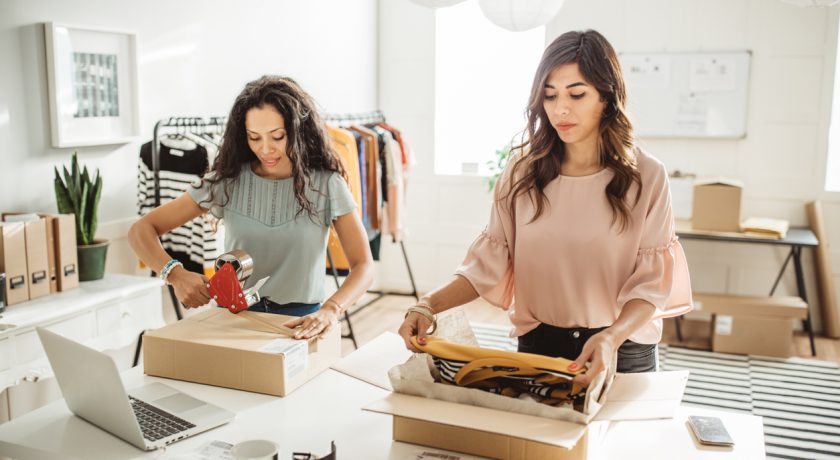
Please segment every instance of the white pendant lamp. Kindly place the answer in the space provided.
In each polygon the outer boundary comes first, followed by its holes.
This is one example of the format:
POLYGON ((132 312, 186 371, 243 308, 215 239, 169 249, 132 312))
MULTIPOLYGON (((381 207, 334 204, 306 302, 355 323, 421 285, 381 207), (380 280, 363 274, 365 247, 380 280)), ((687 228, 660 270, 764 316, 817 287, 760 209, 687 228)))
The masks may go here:
POLYGON ((452 6, 456 4, 461 3, 466 0, 410 0, 414 3, 426 7, 435 9, 440 8, 452 6))
POLYGON ((563 4, 563 0, 480 0, 479 4, 482 11, 489 20, 498 26, 511 31, 524 31, 547 24, 557 15, 563 4))

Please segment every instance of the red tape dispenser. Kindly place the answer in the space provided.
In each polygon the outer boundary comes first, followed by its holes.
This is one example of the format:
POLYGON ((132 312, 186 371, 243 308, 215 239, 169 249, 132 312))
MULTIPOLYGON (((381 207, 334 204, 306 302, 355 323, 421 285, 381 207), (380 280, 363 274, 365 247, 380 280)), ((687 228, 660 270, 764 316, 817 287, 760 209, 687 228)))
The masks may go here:
POLYGON ((233 313, 238 313, 261 300, 258 290, 269 277, 264 278, 257 282, 255 286, 245 291, 241 288, 253 271, 253 259, 245 252, 241 250, 233 250, 218 257, 215 262, 216 272, 209 280, 208 289, 211 296, 219 306, 226 308, 233 313))

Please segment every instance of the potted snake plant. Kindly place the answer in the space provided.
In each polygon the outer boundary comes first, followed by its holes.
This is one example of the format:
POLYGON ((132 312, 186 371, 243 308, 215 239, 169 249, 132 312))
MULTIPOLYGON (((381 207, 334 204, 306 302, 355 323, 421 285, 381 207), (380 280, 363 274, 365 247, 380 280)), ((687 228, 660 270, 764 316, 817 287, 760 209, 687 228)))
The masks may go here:
POLYGON ((97 168, 95 177, 91 177, 86 166, 80 170, 76 151, 71 157, 71 169, 63 168, 63 176, 55 167, 55 177, 54 181, 56 200, 59 213, 75 215, 79 272, 79 281, 88 281, 100 279, 104 276, 106 255, 109 242, 105 240, 96 240, 95 236, 97 227, 98 209, 102 188, 102 179, 97 168))

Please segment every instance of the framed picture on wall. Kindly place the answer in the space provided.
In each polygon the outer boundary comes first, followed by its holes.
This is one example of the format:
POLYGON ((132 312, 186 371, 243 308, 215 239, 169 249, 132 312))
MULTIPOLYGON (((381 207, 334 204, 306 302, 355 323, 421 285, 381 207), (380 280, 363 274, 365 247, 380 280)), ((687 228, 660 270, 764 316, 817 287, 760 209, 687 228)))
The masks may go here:
POLYGON ((52 145, 57 148, 127 143, 139 134, 137 94, 137 67, 135 35, 130 33, 83 29, 50 22, 45 24, 45 35, 49 97, 51 120, 52 145))

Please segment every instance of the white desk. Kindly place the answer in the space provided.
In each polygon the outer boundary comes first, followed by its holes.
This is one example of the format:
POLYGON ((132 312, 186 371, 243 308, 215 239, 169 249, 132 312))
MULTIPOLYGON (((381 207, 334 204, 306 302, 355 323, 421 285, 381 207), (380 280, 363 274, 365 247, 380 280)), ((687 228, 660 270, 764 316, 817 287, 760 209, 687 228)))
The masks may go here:
POLYGON ((126 355, 117 364, 122 369, 130 367, 136 341, 141 331, 163 327, 161 281, 156 278, 116 274, 107 274, 103 279, 81 283, 77 288, 7 307, 0 317, 0 422, 16 417, 59 397, 57 386, 50 378, 52 373, 40 342, 34 328, 40 326, 100 350, 113 350, 112 355, 126 355))
POLYGON ((615 459, 619 458, 652 460, 691 459, 744 459, 765 459, 764 435, 761 417, 693 407, 681 406, 673 419, 667 420, 610 422, 602 442, 598 445, 590 444, 590 459, 615 459), (721 447, 700 445, 696 440, 687 424, 687 415, 715 416, 720 417, 735 443, 735 447, 721 447))
MULTIPOLYGON (((73 416, 62 399, 0 426, 0 441, 61 453, 70 458, 97 459, 174 458, 194 452, 211 439, 233 443, 249 439, 270 439, 281 445, 280 459, 290 459, 292 451, 328 453, 330 441, 335 440, 339 459, 382 459, 405 460, 420 451, 442 451, 391 441, 391 416, 360 410, 362 406, 385 395, 387 391, 332 370, 328 370, 287 397, 282 398, 141 375, 138 367, 123 374, 128 387, 154 381, 162 381, 197 397, 210 401, 237 413, 237 418, 231 423, 174 444, 164 450, 144 452, 73 416)), ((662 458, 743 459, 764 458, 763 433, 760 418, 715 411, 683 408, 677 418, 670 420, 611 423, 600 445, 591 445, 591 458, 662 458), (683 421, 688 413, 721 416, 736 443, 736 450, 698 446, 683 421)), ((17 454, 20 458, 47 459, 51 457, 42 452, 31 455, 17 454)), ((11 447, 0 443, 0 456, 11 447)))

